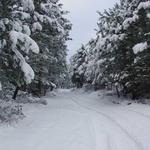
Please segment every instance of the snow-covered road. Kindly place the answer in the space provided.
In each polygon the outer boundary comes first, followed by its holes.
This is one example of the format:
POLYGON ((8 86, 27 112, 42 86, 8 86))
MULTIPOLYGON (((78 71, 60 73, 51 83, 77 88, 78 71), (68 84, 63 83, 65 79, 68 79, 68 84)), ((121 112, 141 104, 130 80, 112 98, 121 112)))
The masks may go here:
POLYGON ((89 94, 81 92, 72 92, 69 90, 60 90, 58 95, 52 98, 49 97, 45 98, 48 102, 48 106, 36 105, 26 105, 24 110, 27 117, 22 121, 15 125, 12 125, 8 127, 4 126, 0 126, 0 150, 150 150, 150 106, 139 104, 125 105, 127 104, 112 104, 112 97, 108 97, 101 93, 95 92, 89 94))

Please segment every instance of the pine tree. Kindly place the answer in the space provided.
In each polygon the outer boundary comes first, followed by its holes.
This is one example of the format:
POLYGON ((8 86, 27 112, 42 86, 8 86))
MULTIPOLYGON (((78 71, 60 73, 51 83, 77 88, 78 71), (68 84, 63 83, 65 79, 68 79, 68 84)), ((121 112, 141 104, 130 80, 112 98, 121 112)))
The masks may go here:
MULTIPOLYGON (((95 89, 104 88, 110 84, 115 84, 117 91, 119 97, 120 95, 120 89, 124 95, 132 95, 133 100, 150 92, 149 73, 150 67, 148 62, 149 58, 149 50, 150 46, 149 40, 150 20, 150 4, 149 0, 121 0, 120 3, 115 5, 114 8, 108 10, 103 13, 99 12, 99 16, 97 36, 92 45, 88 44, 86 56, 86 61, 82 62, 84 64, 86 81, 91 84, 95 86, 95 89)), ((74 62, 79 62, 78 53, 74 57, 76 58, 74 62)))
POLYGON ((86 68, 85 67, 87 62, 86 59, 86 53, 87 55, 86 49, 84 45, 83 44, 79 50, 78 50, 76 55, 73 56, 71 64, 72 64, 72 73, 73 71, 72 76, 72 82, 74 82, 78 88, 82 87, 84 82, 84 76, 86 68))
POLYGON ((148 62, 149 56, 149 35, 146 33, 149 33, 150 29, 149 30, 150 20, 148 14, 150 11, 150 2, 148 1, 144 1, 146 2, 140 2, 136 9, 137 10, 133 13, 132 20, 134 19, 134 21, 132 21, 128 27, 128 31, 132 32, 134 34, 134 38, 132 35, 132 46, 131 48, 134 54, 134 61, 130 70, 128 68, 129 75, 128 80, 126 79, 128 81, 126 84, 127 92, 131 92, 133 96, 131 97, 134 99, 140 96, 142 96, 149 92, 150 83, 149 82, 150 77, 149 76, 149 67, 150 67, 148 62))
POLYGON ((32 91, 38 95, 43 95, 46 93, 45 90, 45 86, 50 86, 52 82, 56 84, 60 84, 58 82, 62 76, 63 72, 65 72, 66 66, 66 57, 67 53, 66 51, 67 49, 66 42, 69 38, 69 31, 71 30, 71 26, 70 22, 63 16, 68 12, 62 11, 62 5, 57 2, 59 1, 41 0, 39 1, 34 1, 35 5, 35 8, 34 19, 36 23, 34 23, 32 28, 33 36, 32 36, 34 40, 38 43, 40 49, 40 53, 36 56, 35 55, 32 57, 32 61, 30 62, 35 70, 36 74, 34 82, 31 86, 32 91))
POLYGON ((30 84, 31 82, 34 78, 34 72, 28 63, 27 63, 29 58, 28 55, 31 51, 35 53, 39 53, 39 48, 35 41, 30 37, 31 32, 30 27, 30 23, 32 19, 32 15, 34 11, 34 5, 32 0, 25 1, 11 0, 1 0, 0 3, 0 17, 1 15, 0 22, 0 71, 2 83, 7 81, 17 87, 16 88, 13 98, 15 99, 19 89, 27 84, 30 84))

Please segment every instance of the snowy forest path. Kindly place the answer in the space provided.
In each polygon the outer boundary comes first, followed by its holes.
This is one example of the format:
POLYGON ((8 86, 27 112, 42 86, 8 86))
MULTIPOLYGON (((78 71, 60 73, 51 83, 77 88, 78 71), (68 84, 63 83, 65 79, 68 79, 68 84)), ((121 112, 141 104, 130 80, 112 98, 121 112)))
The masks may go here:
POLYGON ((14 125, 8 126, 10 127, 2 126, 0 128, 0 150, 34 150, 32 149, 41 150, 50 150, 48 149, 57 150, 97 150, 101 149, 104 150, 150 150, 150 146, 149 142, 150 136, 150 111, 149 106, 139 104, 127 105, 115 104, 111 102, 114 97, 109 98, 102 93, 95 92, 87 93, 79 91, 63 90, 59 90, 56 96, 48 96, 43 98, 48 101, 48 105, 46 106, 36 104, 30 105, 25 105, 24 108, 27 117, 23 120, 14 125))
MULTIPOLYGON (((118 136, 118 140, 120 136, 121 137, 124 138, 126 142, 125 141, 124 146, 122 145, 125 149, 128 149, 143 150, 141 143, 131 135, 130 134, 127 130, 120 125, 116 120, 102 111, 93 109, 94 108, 89 107, 77 102, 76 101, 72 99, 72 101, 73 101, 78 105, 83 108, 87 109, 87 110, 92 112, 98 115, 95 115, 100 118, 97 120, 101 120, 103 119, 102 118, 98 116, 100 115, 105 118, 102 120, 105 121, 106 122, 105 125, 107 124, 108 128, 110 131, 108 131, 110 135, 111 131, 112 133, 112 135, 116 134, 118 136)), ((111 140, 113 137, 113 136, 111 136, 111 140)), ((82 99, 82 98, 80 99, 81 101, 82 99)), ((118 148, 120 149, 119 146, 118 148)), ((79 100, 79 96, 78 99, 79 100)), ((110 141, 110 138, 109 139, 110 141)))

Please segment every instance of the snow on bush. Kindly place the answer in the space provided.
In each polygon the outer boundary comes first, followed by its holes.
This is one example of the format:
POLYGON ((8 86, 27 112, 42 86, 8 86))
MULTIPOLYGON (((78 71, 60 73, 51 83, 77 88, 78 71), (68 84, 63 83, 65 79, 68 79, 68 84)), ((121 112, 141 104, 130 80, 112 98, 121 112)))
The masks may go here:
POLYGON ((19 14, 19 15, 21 18, 21 20, 26 20, 31 18, 30 14, 26 12, 23 12, 23 8, 22 7, 18 9, 20 10, 18 12, 17 10, 12 12, 12 14, 17 15, 15 14, 19 14))
POLYGON ((138 10, 143 9, 150 9, 150 1, 146 1, 148 2, 141 2, 138 7, 138 10))
POLYGON ((33 25, 32 30, 33 32, 38 31, 42 31, 42 26, 39 22, 35 22, 33 25))
POLYGON ((130 24, 134 23, 132 22, 137 22, 135 21, 139 19, 139 16, 135 14, 134 15, 134 16, 126 19, 123 23, 123 28, 126 29, 130 26, 130 24))
POLYGON ((22 107, 21 105, 17 105, 12 102, 7 102, 3 100, 0 100, 0 123, 10 123, 18 120, 19 119, 23 118, 24 116, 22 112, 22 107))
MULTIPOLYGON (((141 9, 150 9, 150 1, 146 1, 148 2, 141 2, 138 7, 137 9, 139 9, 136 11, 132 13, 134 14, 133 17, 128 18, 123 22, 123 26, 125 30, 126 29, 130 26, 131 23, 136 22, 136 20, 140 19, 139 18, 138 14, 137 16, 139 10, 141 9)), ((149 15, 146 16, 149 17, 149 15)))
POLYGON ((19 91, 19 93, 16 100, 15 101, 16 103, 23 104, 40 104, 47 105, 47 101, 46 100, 41 98, 33 97, 29 94, 26 92, 19 91))
POLYGON ((21 0, 21 2, 23 6, 24 11, 34 11, 35 7, 33 1, 34 0, 21 0))
POLYGON ((31 32, 29 26, 25 25, 23 25, 23 33, 27 34, 29 37, 31 34, 31 32))
POLYGON ((141 52, 144 50, 148 48, 148 46, 147 42, 143 42, 145 43, 140 43, 136 44, 133 48, 134 54, 138 54, 136 53, 141 52))
POLYGON ((38 12, 34 12, 34 20, 37 21, 39 20, 40 22, 44 22, 44 16, 39 14, 38 12))
POLYGON ((20 32, 22 31, 22 22, 20 21, 13 21, 12 24, 12 30, 14 30, 20 32))

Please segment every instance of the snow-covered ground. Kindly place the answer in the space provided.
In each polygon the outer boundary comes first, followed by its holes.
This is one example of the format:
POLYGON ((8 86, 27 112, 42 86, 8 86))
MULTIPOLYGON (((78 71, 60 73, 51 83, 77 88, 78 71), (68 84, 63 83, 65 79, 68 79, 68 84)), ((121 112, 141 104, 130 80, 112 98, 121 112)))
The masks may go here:
POLYGON ((9 126, 3 125, 0 126, 0 150, 150 150, 150 106, 146 105, 139 104, 135 104, 127 105, 126 102, 119 104, 115 104, 111 101, 115 101, 115 97, 103 95, 103 92, 97 92, 87 93, 76 91, 72 92, 69 90, 59 90, 58 96, 52 97, 46 97, 48 104, 47 106, 39 105, 27 105, 24 107, 24 111, 27 117, 23 120, 15 124, 9 126))

